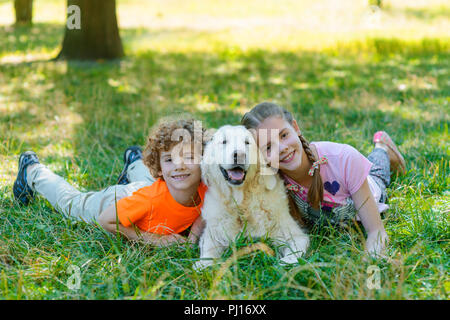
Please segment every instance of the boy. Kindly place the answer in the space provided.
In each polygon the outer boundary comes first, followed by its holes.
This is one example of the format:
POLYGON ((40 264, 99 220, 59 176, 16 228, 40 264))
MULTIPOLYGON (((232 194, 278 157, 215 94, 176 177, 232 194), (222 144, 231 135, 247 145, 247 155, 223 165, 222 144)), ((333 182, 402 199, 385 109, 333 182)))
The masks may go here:
POLYGON ((67 217, 93 223, 97 222, 106 230, 113 233, 118 230, 130 240, 140 240, 158 246, 167 246, 176 242, 197 241, 203 227, 200 211, 206 190, 206 186, 201 181, 200 165, 195 155, 200 155, 206 139, 205 129, 200 129, 201 141, 195 141, 192 137, 198 137, 194 124, 195 120, 191 119, 170 120, 164 119, 152 128, 143 157, 139 147, 129 147, 124 154, 125 166, 119 178, 119 185, 112 186, 100 191, 82 193, 40 163, 35 153, 31 151, 23 153, 19 159, 19 172, 13 188, 15 198, 25 206, 33 199, 36 192, 43 196, 60 212, 67 217), (171 136, 179 129, 189 133, 176 141, 171 136), (184 231, 191 227, 188 239, 179 234, 184 231))

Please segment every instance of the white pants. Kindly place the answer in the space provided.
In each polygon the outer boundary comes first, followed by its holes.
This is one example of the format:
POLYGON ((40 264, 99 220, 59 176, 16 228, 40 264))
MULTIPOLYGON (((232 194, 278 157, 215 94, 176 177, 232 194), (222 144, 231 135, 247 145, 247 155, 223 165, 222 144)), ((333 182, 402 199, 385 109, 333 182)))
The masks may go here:
POLYGON ((75 188, 62 178, 54 173, 42 164, 38 164, 30 168, 27 172, 27 182, 30 187, 49 201, 54 208, 65 216, 90 223, 94 223, 102 212, 116 201, 122 198, 132 195, 132 193, 143 187, 151 185, 155 180, 150 174, 148 168, 144 165, 142 160, 137 160, 130 165, 127 171, 127 177, 130 183, 126 185, 117 185, 111 186, 99 191, 81 192, 75 188))

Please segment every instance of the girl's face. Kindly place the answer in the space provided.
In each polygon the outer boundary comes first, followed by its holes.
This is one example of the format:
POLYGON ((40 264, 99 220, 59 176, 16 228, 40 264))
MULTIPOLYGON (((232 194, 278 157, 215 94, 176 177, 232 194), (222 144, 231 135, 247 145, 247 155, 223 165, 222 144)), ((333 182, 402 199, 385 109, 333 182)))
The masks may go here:
POLYGON ((303 147, 299 138, 300 132, 297 122, 294 119, 292 125, 281 117, 274 116, 266 119, 257 127, 257 137, 258 145, 267 162, 274 168, 277 168, 286 173, 297 170, 300 166, 302 162, 303 147))

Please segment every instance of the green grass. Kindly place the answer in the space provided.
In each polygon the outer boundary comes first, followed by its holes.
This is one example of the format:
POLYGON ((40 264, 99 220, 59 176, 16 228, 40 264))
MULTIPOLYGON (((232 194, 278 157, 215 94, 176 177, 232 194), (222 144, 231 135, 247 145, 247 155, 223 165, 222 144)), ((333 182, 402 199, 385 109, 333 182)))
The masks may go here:
MULTIPOLYGON (((296 42, 243 48, 233 36, 234 32, 196 30, 182 27, 162 29, 147 27, 125 27, 120 31, 128 56, 121 61, 88 63, 47 61, 58 52, 63 33, 61 21, 39 21, 30 29, 0 25, 0 235, 0 299, 203 299, 214 298, 237 299, 448 299, 450 289, 449 262, 449 116, 450 88, 449 75, 450 41, 438 33, 415 39, 378 35, 358 36, 316 49, 303 47, 302 38, 296 42), (351 144, 364 154, 370 153, 372 133, 382 129, 389 132, 406 157, 408 173, 402 177, 394 177, 389 191, 390 210, 382 217, 391 241, 387 260, 377 261, 363 259, 363 234, 356 228, 311 230, 312 245, 299 266, 289 268, 278 265, 277 257, 258 251, 236 258, 237 250, 250 244, 249 240, 241 239, 225 253, 223 260, 230 263, 227 269, 214 268, 202 273, 193 272, 192 265, 200 254, 197 246, 162 249, 132 243, 108 234, 99 227, 64 219, 41 197, 29 207, 21 207, 13 200, 12 186, 17 170, 18 154, 29 149, 35 150, 46 165, 82 190, 98 190, 114 183, 122 165, 121 154, 128 145, 143 144, 149 128, 160 116, 178 112, 192 112, 208 126, 215 127, 228 123, 237 124, 245 111, 263 100, 273 100, 293 111, 306 137, 312 141, 327 140, 351 144), (381 288, 369 290, 366 285, 367 268, 372 265, 380 267, 381 288), (68 268, 73 265, 80 268, 81 282, 79 291, 68 289, 67 282, 72 275, 68 268)), ((403 10, 421 20, 448 19, 431 8, 422 15, 415 9, 403 10)), ((38 10, 51 9, 55 2, 50 1, 38 10)), ((393 6, 390 10, 397 15, 401 11, 393 6)), ((195 5, 191 9, 195 12, 203 7, 195 5)), ((167 8, 159 8, 168 17, 167 8)), ((124 11, 128 2, 121 1, 124 11)), ((269 14, 262 8, 260 14, 269 14)))

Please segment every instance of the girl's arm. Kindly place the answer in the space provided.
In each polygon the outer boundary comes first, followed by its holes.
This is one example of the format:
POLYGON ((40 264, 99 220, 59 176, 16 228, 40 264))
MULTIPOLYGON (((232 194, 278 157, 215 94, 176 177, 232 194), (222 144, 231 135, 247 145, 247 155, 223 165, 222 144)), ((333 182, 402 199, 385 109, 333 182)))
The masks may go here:
POLYGON ((175 243, 182 243, 186 241, 186 238, 178 234, 162 235, 153 233, 145 232, 141 232, 137 233, 135 227, 124 227, 118 220, 116 216, 116 209, 114 204, 113 204, 101 213, 98 219, 99 224, 107 231, 115 234, 117 230, 130 240, 136 241, 140 240, 153 245, 161 247, 168 246, 175 243))
POLYGON ((371 256, 380 256, 383 252, 388 241, 388 237, 379 213, 378 208, 369 186, 367 178, 360 189, 352 195, 352 197, 362 223, 367 233, 366 250, 371 256))

